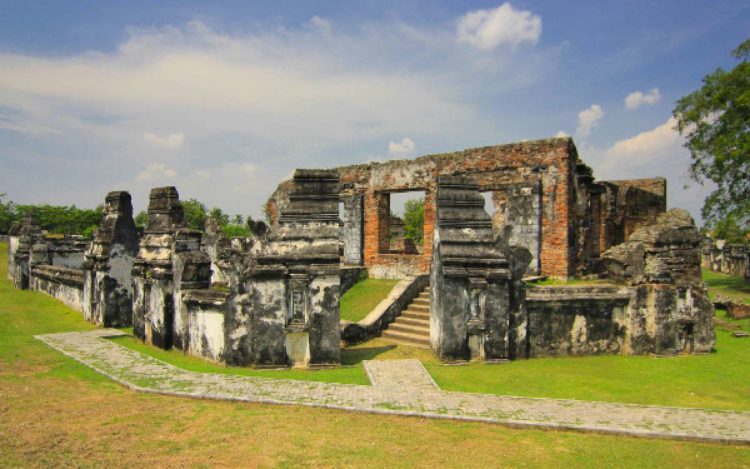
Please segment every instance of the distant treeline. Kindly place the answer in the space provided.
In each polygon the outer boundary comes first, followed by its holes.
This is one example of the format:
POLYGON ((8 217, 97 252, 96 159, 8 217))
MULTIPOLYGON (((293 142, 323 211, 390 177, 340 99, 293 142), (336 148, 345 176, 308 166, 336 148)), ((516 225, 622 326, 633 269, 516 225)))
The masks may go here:
POLYGON ((0 194, 0 234, 6 234, 15 221, 20 221, 26 214, 31 213, 41 228, 51 233, 68 234, 77 234, 90 236, 97 227, 103 213, 98 209, 81 209, 74 206, 55 206, 47 204, 39 205, 20 205, 10 201, 5 201, 5 194, 0 194))

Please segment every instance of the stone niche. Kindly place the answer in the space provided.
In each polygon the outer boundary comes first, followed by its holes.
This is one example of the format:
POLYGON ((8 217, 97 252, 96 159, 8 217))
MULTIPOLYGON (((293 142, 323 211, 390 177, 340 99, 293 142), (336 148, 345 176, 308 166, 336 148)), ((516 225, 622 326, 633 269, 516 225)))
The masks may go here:
POLYGON ((123 191, 115 191, 107 194, 103 208, 104 213, 98 230, 85 253, 85 259, 83 264, 84 276, 84 300, 83 307, 84 317, 89 321, 103 327, 125 327, 132 326, 133 302, 132 268, 138 252, 138 237, 133 217, 133 211, 130 193, 123 191))
POLYGON ((708 298, 706 286, 701 277, 700 235, 687 211, 680 209, 672 209, 659 216, 654 224, 637 229, 626 242, 614 247, 601 256, 610 278, 631 285, 633 290, 630 306, 630 351, 635 354, 709 353, 715 343, 713 320, 714 309, 708 298))
POLYGON ((510 359, 512 346, 509 340, 511 280, 511 272, 508 260, 496 246, 490 217, 484 209, 484 200, 475 181, 469 178, 453 176, 440 176, 438 180, 436 201, 437 217, 430 274, 431 311, 430 316, 430 339, 432 348, 441 360, 448 362, 478 359, 489 361, 510 359))
POLYGON ((339 224, 338 206, 339 200, 339 179, 336 171, 298 169, 295 173, 288 204, 280 211, 277 224, 272 227, 268 237, 268 243, 260 253, 251 269, 251 275, 247 282, 247 289, 251 294, 253 316, 250 361, 257 367, 293 366, 314 368, 339 365, 340 361, 339 306, 339 224))

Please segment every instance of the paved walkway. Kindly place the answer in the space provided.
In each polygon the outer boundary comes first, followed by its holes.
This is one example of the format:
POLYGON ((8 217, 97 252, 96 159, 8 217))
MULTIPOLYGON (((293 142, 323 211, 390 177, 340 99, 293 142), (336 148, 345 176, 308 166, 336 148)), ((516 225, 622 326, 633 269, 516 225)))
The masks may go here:
POLYGON ((520 427, 537 427, 667 438, 689 439, 730 443, 750 444, 750 412, 708 410, 549 399, 526 398, 441 391, 418 360, 365 361, 364 367, 373 385, 354 385, 214 374, 186 371, 119 345, 104 338, 123 334, 118 330, 100 329, 93 331, 43 335, 36 338, 63 353, 134 390, 145 392, 204 398, 314 406, 365 412, 491 422, 520 427))

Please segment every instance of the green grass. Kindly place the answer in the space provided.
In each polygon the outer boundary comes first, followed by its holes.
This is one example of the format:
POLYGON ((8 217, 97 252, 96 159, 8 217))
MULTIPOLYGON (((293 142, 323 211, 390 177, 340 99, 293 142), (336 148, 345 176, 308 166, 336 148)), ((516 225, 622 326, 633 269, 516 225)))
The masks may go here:
POLYGON ((743 300, 750 305, 750 282, 739 277, 735 277, 707 270, 703 270, 702 274, 705 281, 710 284, 709 295, 712 297, 718 294, 739 300, 743 300))
POLYGON ((398 282, 398 280, 382 279, 373 279, 369 278, 361 281, 356 284, 341 297, 340 304, 340 309, 341 319, 352 322, 357 322, 365 318, 370 311, 375 308, 379 302, 386 298, 392 289, 398 282))
MULTIPOLYGON (((472 466, 491 467, 501 464, 512 467, 750 467, 750 447, 530 429, 513 429, 499 425, 353 413, 326 409, 188 399, 131 392, 32 338, 34 334, 93 329, 78 313, 41 293, 15 290, 6 279, 6 245, 0 244, 0 453, 0 467, 101 467, 164 466, 205 467, 242 465, 253 467, 465 467, 469 453, 472 466)), ((464 381, 464 386, 521 394, 556 394, 557 380, 570 380, 570 388, 605 385, 619 401, 618 387, 636 394, 639 388, 652 397, 657 386, 664 395, 675 381, 674 374, 683 371, 688 386, 697 371, 716 374, 717 385, 705 384, 710 388, 727 387, 726 407, 744 408, 735 385, 722 378, 733 360, 737 370, 747 370, 747 362, 737 355, 749 355, 745 349, 721 335, 717 353, 689 365, 692 357, 658 360, 647 357, 603 357, 520 361, 507 366, 471 365, 463 367, 440 366, 429 351, 397 346, 380 339, 343 351, 342 358, 348 369, 307 372, 297 376, 311 376, 337 371, 359 370, 363 359, 416 357, 424 361, 443 386, 450 387, 452 380, 464 381), (600 383, 582 380, 579 374, 603 374, 606 368, 641 368, 649 361, 674 365, 666 381, 661 376, 618 374, 616 369, 607 372, 600 383), (465 383, 482 375, 484 366, 484 384, 465 383), (547 371, 557 368, 555 377, 546 376, 547 371)), ((279 377, 290 372, 240 370, 218 366, 174 352, 166 352, 126 339, 117 339, 177 365, 212 372, 237 372, 279 377)), ((602 399, 593 390, 592 398, 602 399)))

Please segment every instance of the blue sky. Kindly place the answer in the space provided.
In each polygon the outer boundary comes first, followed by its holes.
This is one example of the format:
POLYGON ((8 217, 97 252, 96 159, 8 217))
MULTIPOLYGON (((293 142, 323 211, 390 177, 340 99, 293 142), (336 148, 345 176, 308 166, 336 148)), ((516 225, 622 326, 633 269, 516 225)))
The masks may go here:
POLYGON ((149 187, 176 185, 183 198, 193 197, 232 213, 260 215, 260 207, 276 185, 297 167, 326 167, 392 159, 565 134, 573 136, 582 157, 601 180, 665 175, 669 182, 669 205, 688 208, 696 217, 708 189, 689 182, 686 173, 690 158, 670 119, 675 100, 699 87, 703 76, 717 68, 734 66, 730 51, 750 35, 750 6, 742 1, 582 2, 540 1, 489 2, 315 1, 160 1, 0 1, 0 190, 19 203, 56 203, 92 207, 102 202, 107 190, 131 190, 138 210, 145 207, 149 187))

